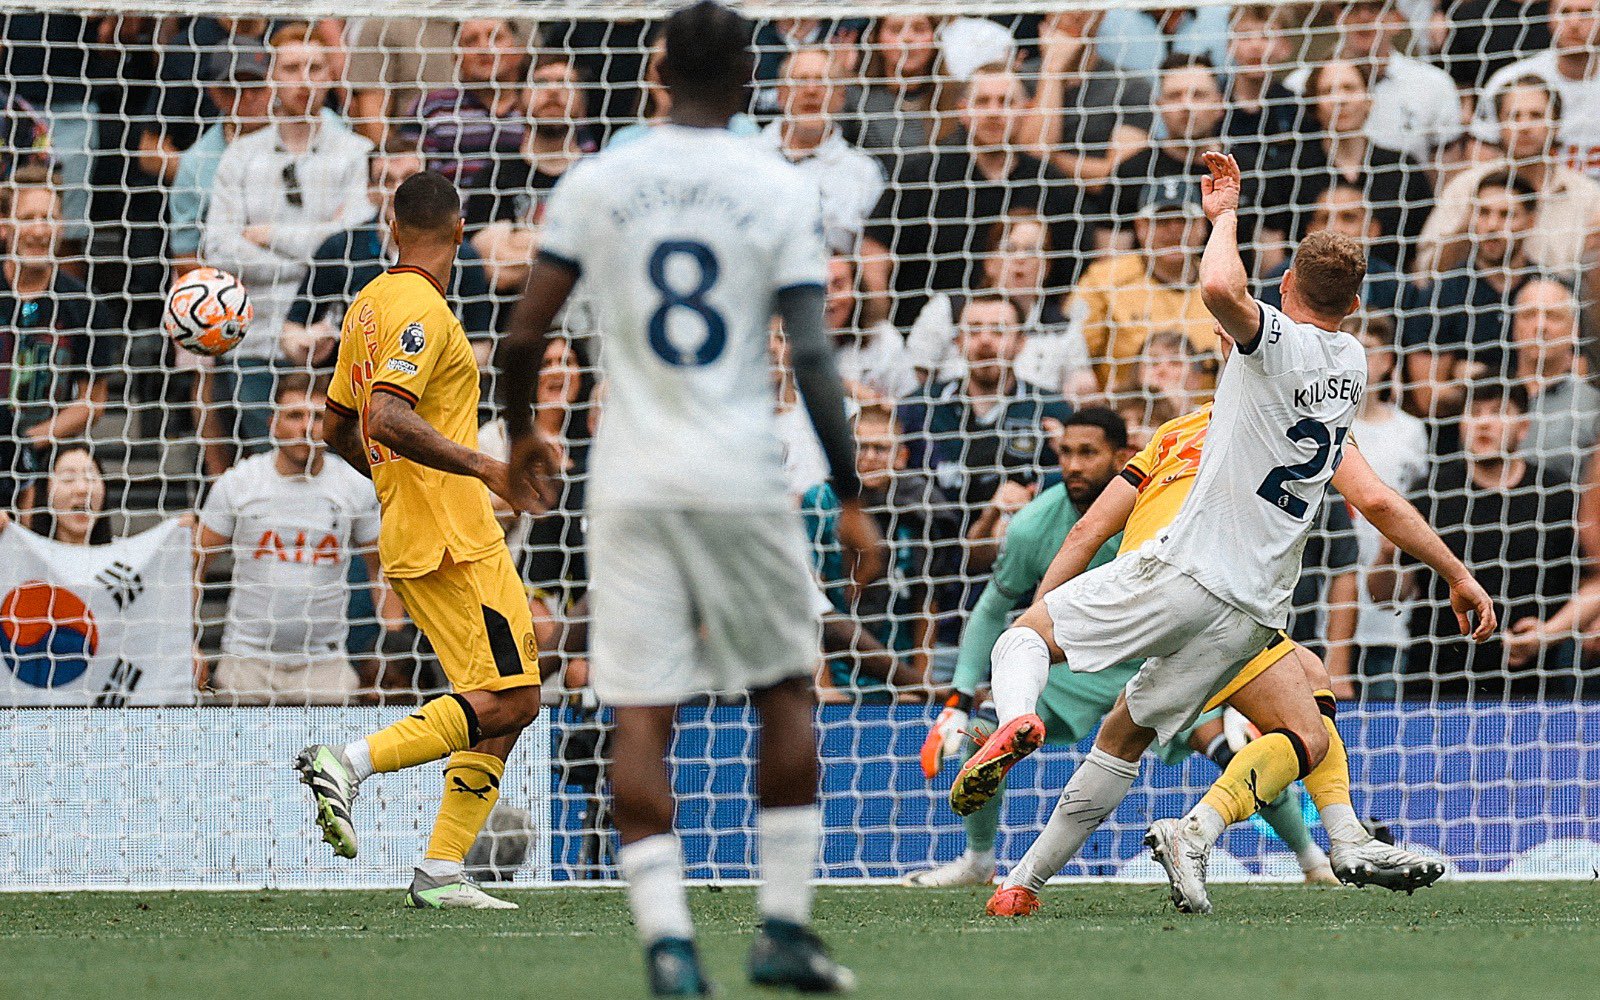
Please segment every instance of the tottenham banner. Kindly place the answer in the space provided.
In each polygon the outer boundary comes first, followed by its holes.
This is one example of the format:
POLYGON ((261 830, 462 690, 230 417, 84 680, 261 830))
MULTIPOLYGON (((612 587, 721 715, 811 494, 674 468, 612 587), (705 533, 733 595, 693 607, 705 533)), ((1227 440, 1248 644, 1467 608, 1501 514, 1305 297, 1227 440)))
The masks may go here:
POLYGON ((101 706, 194 704, 192 620, 193 592, 189 530, 179 521, 171 520, 139 535, 98 546, 71 545, 48 540, 13 523, 0 532, 0 706, 101 706))

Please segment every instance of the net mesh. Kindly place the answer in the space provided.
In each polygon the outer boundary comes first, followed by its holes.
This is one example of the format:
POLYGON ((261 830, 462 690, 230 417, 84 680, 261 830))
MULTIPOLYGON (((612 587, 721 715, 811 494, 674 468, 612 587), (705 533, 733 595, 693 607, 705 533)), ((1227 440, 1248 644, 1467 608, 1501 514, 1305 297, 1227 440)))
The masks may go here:
MULTIPOLYGON (((1292 246, 1323 227, 1366 240, 1369 272, 1351 328, 1367 343, 1371 380, 1354 438, 1379 475, 1415 503, 1494 594, 1509 636, 1471 650, 1458 639, 1442 582, 1396 558, 1368 522, 1335 499, 1313 532, 1292 630, 1335 675, 1359 811, 1467 873, 1590 876, 1600 854, 1594 619, 1585 567, 1600 546, 1592 454, 1600 429, 1593 343, 1600 234, 1600 13, 1594 0, 1550 3, 1050 4, 908 2, 752 4, 757 77, 734 128, 781 151, 820 182, 830 260, 829 312, 877 515, 895 541, 889 582, 859 596, 846 591, 831 536, 823 457, 776 357, 787 473, 810 530, 826 616, 818 669, 827 829, 821 872, 830 877, 897 877, 958 855, 965 833, 943 800, 955 765, 928 782, 917 751, 957 673, 958 650, 1015 514, 1062 479, 1061 422, 1089 406, 1112 409, 1140 448, 1162 422, 1209 401, 1221 349, 1193 282, 1206 225, 1195 211, 1199 151, 1225 147, 1244 166, 1246 257, 1260 296, 1274 302, 1292 246)), ((315 853, 286 758, 314 731, 344 740, 444 688, 439 662, 375 570, 372 489, 353 474, 294 476, 348 303, 393 258, 380 211, 399 180, 426 165, 463 189, 469 237, 449 295, 485 365, 538 246, 542 204, 571 165, 632 137, 668 112, 654 68, 661 2, 279 4, 4 2, 0 228, 0 511, 0 710, 6 711, 0 885, 373 884, 400 878, 429 821, 428 781, 379 779, 363 801, 383 857, 355 872, 315 853), (235 274, 250 292, 255 319, 242 345, 217 360, 179 350, 160 327, 167 288, 197 264, 235 274), (194 560, 160 558, 193 530, 194 560)), ((587 685, 583 499, 588 446, 598 414, 597 333, 580 286, 539 382, 538 419, 575 460, 555 513, 503 520, 535 612, 549 708, 508 789, 497 841, 521 848, 482 870, 559 880, 615 877, 606 796, 606 722, 587 685)), ((674 754, 680 825, 694 877, 745 878, 754 866, 751 712, 737 695, 687 710, 674 754)), ((1067 872, 1147 878, 1139 838, 1151 818, 1182 812, 1215 775, 1201 758, 1147 765, 1134 793, 1067 872)), ((1082 748, 1051 747, 1013 772, 997 847, 1003 865, 1016 858, 1049 813, 1082 748)), ((1218 877, 1298 877, 1293 856, 1261 827, 1230 833, 1218 877)), ((485 369, 480 445, 502 454, 506 443, 485 369)))

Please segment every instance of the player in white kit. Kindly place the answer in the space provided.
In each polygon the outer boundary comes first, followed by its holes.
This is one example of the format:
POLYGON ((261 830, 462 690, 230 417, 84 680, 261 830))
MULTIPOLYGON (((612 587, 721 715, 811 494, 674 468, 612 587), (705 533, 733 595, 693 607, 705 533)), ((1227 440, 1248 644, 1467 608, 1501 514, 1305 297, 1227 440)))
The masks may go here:
POLYGON ((596 309, 607 398, 594 447, 588 498, 593 685, 600 700, 616 708, 611 772, 622 867, 656 995, 696 995, 710 989, 693 944, 667 760, 677 705, 708 692, 749 690, 761 724, 758 778, 761 930, 748 958, 751 982, 818 992, 844 992, 854 977, 829 957, 810 927, 811 887, 821 831, 812 678, 819 647, 802 527, 785 485, 768 354, 768 326, 775 311, 783 320, 796 381, 844 505, 840 536, 862 582, 882 572, 881 539, 859 505, 852 436, 823 321, 826 258, 817 188, 781 157, 726 130, 752 74, 749 23, 719 3, 701 2, 675 12, 665 24, 661 77, 672 96, 670 120, 639 140, 581 163, 556 186, 545 216, 540 254, 499 356, 514 467, 548 475, 552 459, 531 422, 529 404, 547 329, 580 277, 596 309))
MULTIPOLYGON (((1326 232, 1307 236, 1283 282, 1284 312, 1252 299, 1237 244, 1238 166, 1231 156, 1208 152, 1203 205, 1214 226, 1201 263, 1201 290, 1206 306, 1235 345, 1225 364, 1196 483, 1169 529, 1139 552, 1078 576, 1071 534, 1039 590, 1045 595, 994 645, 992 681, 1001 727, 963 769, 951 794, 972 800, 1041 742, 1043 726, 1032 710, 1053 662, 1091 673, 1131 659, 1145 658, 1069 783, 1046 831, 1050 861, 1058 869, 1127 795, 1145 748, 1182 730, 1286 624, 1303 547, 1365 389, 1364 348, 1338 325, 1356 306, 1366 258, 1358 242, 1326 232)), ((1263 672, 1235 695, 1252 701, 1251 718, 1278 723, 1232 761, 1215 787, 1242 794, 1253 811, 1320 763, 1330 740, 1299 665, 1287 662, 1263 672)), ((1179 909, 1209 911, 1203 876, 1210 847, 1230 819, 1204 803, 1187 818, 1154 823, 1147 842, 1170 876, 1179 909)), ((1457 562, 1450 566, 1453 599, 1465 625, 1469 609, 1480 616, 1474 637, 1487 637, 1496 625, 1488 597, 1457 562)))

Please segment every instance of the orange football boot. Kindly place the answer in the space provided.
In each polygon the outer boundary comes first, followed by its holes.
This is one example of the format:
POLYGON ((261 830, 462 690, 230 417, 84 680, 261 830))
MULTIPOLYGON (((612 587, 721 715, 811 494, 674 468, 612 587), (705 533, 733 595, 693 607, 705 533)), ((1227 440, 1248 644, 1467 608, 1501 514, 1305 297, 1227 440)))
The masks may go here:
POLYGON ((962 767, 954 781, 949 796, 951 807, 956 814, 965 816, 977 811, 997 793, 1006 775, 1013 765, 1039 748, 1045 737, 1045 726, 1038 715, 1030 713, 1015 718, 994 732, 962 767))
POLYGON ((1038 895, 1024 886, 1005 887, 1001 886, 991 897, 986 906, 987 914, 998 917, 1025 917, 1034 915, 1040 908, 1041 904, 1038 895))

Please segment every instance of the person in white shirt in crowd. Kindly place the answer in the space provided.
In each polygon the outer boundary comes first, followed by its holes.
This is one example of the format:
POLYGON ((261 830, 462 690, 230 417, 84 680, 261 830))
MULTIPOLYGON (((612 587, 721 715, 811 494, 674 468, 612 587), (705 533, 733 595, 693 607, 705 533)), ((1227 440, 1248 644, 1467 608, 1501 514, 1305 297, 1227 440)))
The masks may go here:
MULTIPOLYGON (((1395 332, 1393 320, 1383 312, 1364 312, 1348 316, 1340 328, 1356 336, 1366 349, 1368 384, 1350 432, 1379 479, 1399 493, 1408 496, 1425 484, 1431 461, 1426 424, 1397 406, 1395 332)), ((1355 698, 1357 678, 1367 700, 1394 700, 1411 640, 1407 625, 1407 608, 1376 602, 1366 585, 1366 576, 1378 557, 1383 541, 1380 531, 1357 510, 1351 509, 1359 555, 1352 677, 1332 677, 1335 695, 1342 699, 1355 698)))
POLYGON ((1530 397, 1529 430, 1522 453, 1544 470, 1577 481, 1581 463, 1600 438, 1600 391, 1589 379, 1579 345, 1580 312, 1578 298, 1569 286, 1549 278, 1536 278, 1521 286, 1514 297, 1511 335, 1515 352, 1516 380, 1526 388, 1530 397))
MULTIPOLYGON (((1051 250, 1049 228, 1035 212, 1015 211, 993 224, 983 265, 983 287, 1003 292, 1020 310, 1027 339, 1016 361, 1015 371, 1024 381, 1075 400, 1084 400, 1100 392, 1082 334, 1069 323, 1063 308, 1063 297, 1047 287, 1051 250)), ((922 380, 947 381, 964 377, 967 369, 958 347, 958 317, 964 297, 937 292, 920 311, 907 338, 908 350, 922 380)))
POLYGON ((1479 99, 1471 129, 1474 137, 1485 144, 1500 142, 1500 128, 1497 118, 1499 93, 1515 81, 1530 75, 1543 79, 1561 96, 1562 114, 1557 153, 1569 167, 1600 179, 1600 0, 1555 0, 1550 4, 1551 46, 1548 50, 1504 66, 1489 79, 1479 99))
POLYGON ((219 161, 201 241, 203 263, 234 273, 249 289, 256 316, 244 340, 218 368, 215 400, 233 402, 239 419, 232 436, 251 453, 262 450, 267 435, 274 364, 284 356, 280 341, 285 319, 316 249, 331 235, 359 224, 369 216, 367 159, 372 144, 343 125, 320 117, 331 83, 328 53, 315 39, 292 35, 277 44, 272 54, 270 119, 265 128, 234 140, 219 161))
MULTIPOLYGON (((1353 0, 1340 6, 1337 18, 1338 38, 1334 58, 1363 66, 1367 69, 1372 107, 1363 131, 1372 144, 1406 155, 1425 165, 1432 163, 1435 151, 1455 141, 1463 132, 1461 103, 1455 83, 1447 72, 1397 50, 1394 45, 1395 36, 1405 24, 1392 15, 1387 0, 1353 0)), ((1283 84, 1297 94, 1303 93, 1312 66, 1304 66, 1287 75, 1283 84)))
POLYGON ((835 359, 848 394, 859 401, 896 401, 914 392, 920 383, 904 338, 894 326, 885 320, 865 329, 861 328, 862 305, 858 292, 858 274, 854 258, 836 254, 829 259, 825 319, 833 340, 835 359))
POLYGON ((1600 182, 1562 164, 1556 152, 1557 140, 1568 112, 1558 90, 1538 74, 1525 74, 1511 80, 1491 94, 1487 92, 1481 105, 1496 114, 1500 155, 1462 171, 1442 187, 1419 237, 1411 271, 1419 282, 1465 265, 1472 241, 1468 230, 1477 189, 1484 179, 1496 173, 1510 173, 1528 182, 1536 191, 1534 227, 1527 233, 1524 246, 1530 260, 1549 272, 1566 277, 1575 276, 1586 256, 1600 252, 1600 182))
MULTIPOLYGON (((275 394, 271 452, 247 458, 217 480, 200 512, 196 538, 197 577, 203 579, 212 559, 226 552, 232 556, 232 582, 219 659, 212 673, 212 687, 229 703, 286 705, 343 704, 355 697, 360 681, 346 654, 349 561, 359 555, 365 562, 369 580, 380 581, 376 544, 379 532, 379 506, 372 484, 340 459, 327 455, 320 430, 326 391, 306 374, 292 373, 281 376, 275 394)), ((375 606, 385 608, 383 585, 375 582, 375 606)))
POLYGON ((873 157, 848 143, 835 122, 844 102, 845 86, 835 79, 835 60, 827 49, 820 46, 807 46, 794 50, 786 59, 777 85, 779 117, 762 130, 758 141, 773 148, 815 181, 821 192, 825 244, 832 253, 852 253, 857 249, 866 217, 873 211, 887 183, 882 168, 873 157))

